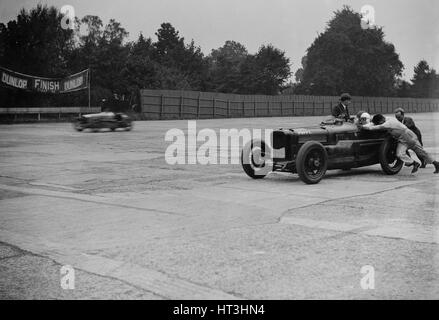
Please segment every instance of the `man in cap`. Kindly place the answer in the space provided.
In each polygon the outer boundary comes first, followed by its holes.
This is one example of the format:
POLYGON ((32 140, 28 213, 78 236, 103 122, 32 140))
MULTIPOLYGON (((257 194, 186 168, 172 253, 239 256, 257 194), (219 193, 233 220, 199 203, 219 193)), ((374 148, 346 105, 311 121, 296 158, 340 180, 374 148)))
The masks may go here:
POLYGON ((337 119, 343 119, 344 121, 348 121, 350 120, 350 116, 348 108, 351 102, 351 96, 347 93, 343 93, 340 97, 340 101, 338 105, 334 106, 332 110, 332 116, 337 119))
POLYGON ((423 145, 422 139, 422 135, 418 127, 416 127, 414 120, 410 117, 405 116, 405 112, 403 108, 397 108, 395 111, 395 118, 406 126, 415 133, 421 145, 423 145))

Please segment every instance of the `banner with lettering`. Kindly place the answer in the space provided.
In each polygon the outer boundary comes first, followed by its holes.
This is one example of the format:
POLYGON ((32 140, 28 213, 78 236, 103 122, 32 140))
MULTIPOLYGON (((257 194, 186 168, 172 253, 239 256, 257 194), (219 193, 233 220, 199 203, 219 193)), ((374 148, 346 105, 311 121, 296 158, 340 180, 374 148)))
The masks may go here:
POLYGON ((1 75, 0 80, 1 85, 30 91, 49 93, 67 93, 88 88, 89 84, 89 71, 88 69, 65 78, 49 78, 33 76, 28 75, 16 72, 0 67, 0 71, 1 75))

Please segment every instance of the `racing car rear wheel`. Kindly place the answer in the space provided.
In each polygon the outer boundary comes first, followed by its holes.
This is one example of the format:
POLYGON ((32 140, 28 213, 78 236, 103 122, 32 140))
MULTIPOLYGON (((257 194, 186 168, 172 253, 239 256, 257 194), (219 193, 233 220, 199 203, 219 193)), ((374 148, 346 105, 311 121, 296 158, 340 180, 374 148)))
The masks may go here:
POLYGON ((328 156, 326 151, 324 147, 321 143, 313 141, 307 142, 300 148, 296 158, 296 169, 299 176, 302 181, 308 184, 315 184, 319 182, 323 177, 327 169, 328 156))
POLYGON ((241 164, 246 174, 250 177, 254 179, 261 179, 265 177, 268 173, 272 171, 272 164, 268 161, 271 150, 262 140, 252 140, 245 145, 241 153, 241 164))
POLYGON ((396 150, 397 142, 393 138, 389 138, 384 140, 380 147, 379 152, 379 161, 382 169, 386 174, 391 175, 397 174, 401 170, 403 166, 403 161, 396 157, 396 150))

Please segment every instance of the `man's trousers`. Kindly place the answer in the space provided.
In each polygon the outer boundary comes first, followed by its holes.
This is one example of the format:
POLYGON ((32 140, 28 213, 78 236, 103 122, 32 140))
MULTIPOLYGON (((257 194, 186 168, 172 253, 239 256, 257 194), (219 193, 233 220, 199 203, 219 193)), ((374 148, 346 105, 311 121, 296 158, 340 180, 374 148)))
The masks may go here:
POLYGON ((407 164, 412 164, 414 160, 405 153, 409 149, 413 150, 419 159, 423 160, 428 164, 429 164, 433 163, 434 159, 430 156, 430 154, 426 152, 420 144, 419 142, 410 145, 410 148, 407 144, 399 142, 398 143, 396 153, 398 158, 403 161, 407 164))

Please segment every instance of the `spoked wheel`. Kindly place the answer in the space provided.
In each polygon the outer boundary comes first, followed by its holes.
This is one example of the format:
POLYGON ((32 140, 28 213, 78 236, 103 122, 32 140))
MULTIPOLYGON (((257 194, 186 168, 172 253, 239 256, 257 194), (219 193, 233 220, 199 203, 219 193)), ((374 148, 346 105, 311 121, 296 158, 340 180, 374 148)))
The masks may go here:
POLYGON ((268 173, 272 171, 272 165, 271 161, 268 161, 271 151, 264 141, 260 140, 253 140, 246 144, 243 149, 241 153, 241 164, 244 170, 248 176, 254 179, 261 179, 265 177, 268 173))
POLYGON ((309 141, 304 144, 299 150, 296 160, 296 168, 299 176, 302 181, 308 184, 315 184, 319 182, 323 177, 327 169, 327 165, 328 159, 327 152, 322 144, 314 141, 309 141))
POLYGON ((379 161, 382 169, 386 174, 390 175, 394 175, 400 172, 403 166, 403 162, 396 156, 396 152, 397 142, 392 138, 386 138, 381 145, 379 151, 379 161))

